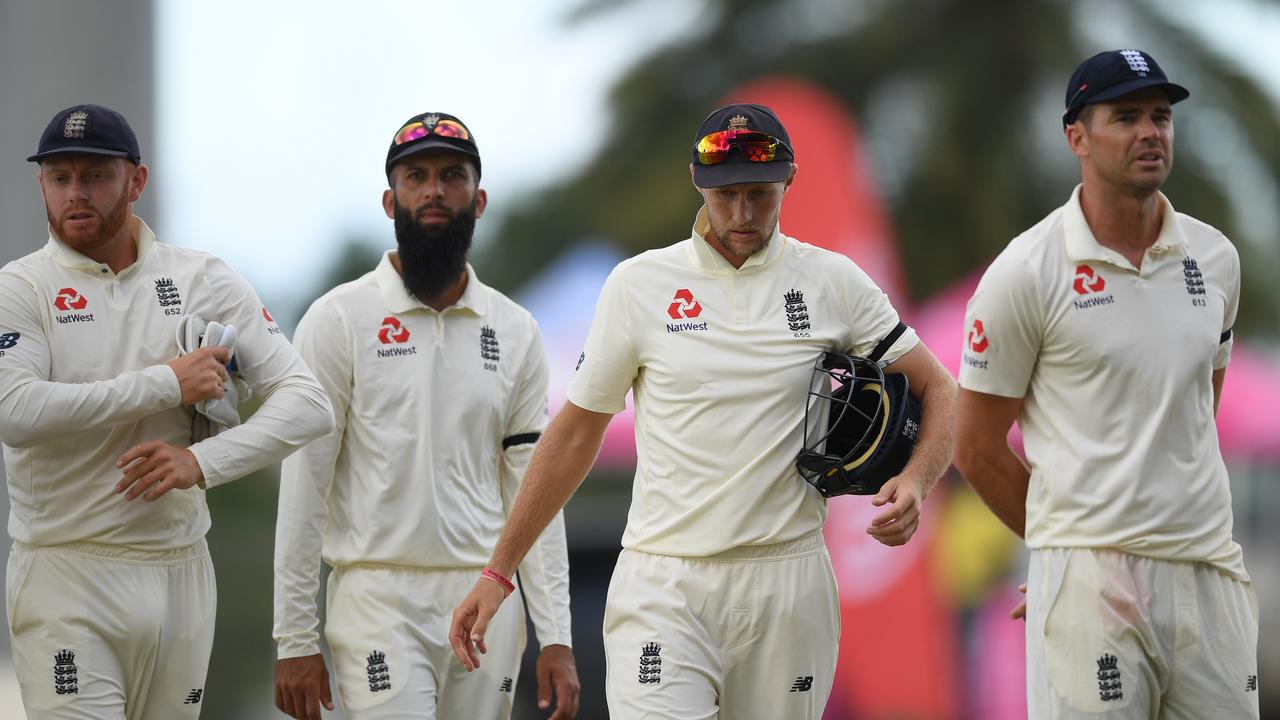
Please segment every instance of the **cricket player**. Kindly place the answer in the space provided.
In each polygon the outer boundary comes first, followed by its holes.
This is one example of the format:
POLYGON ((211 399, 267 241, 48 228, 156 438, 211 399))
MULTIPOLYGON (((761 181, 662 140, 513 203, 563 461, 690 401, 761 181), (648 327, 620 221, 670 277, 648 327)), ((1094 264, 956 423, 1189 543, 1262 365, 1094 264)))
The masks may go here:
POLYGON ((1082 181, 1065 204, 1011 242, 986 271, 967 309, 954 463, 996 513, 1031 549, 1026 616, 1028 707, 1031 718, 1258 718, 1257 668, 1258 604, 1232 531, 1231 497, 1213 420, 1230 354, 1240 291, 1240 264, 1235 248, 1219 231, 1175 210, 1161 190, 1174 160, 1174 105, 1190 96, 1185 87, 1172 83, 1151 56, 1137 49, 1099 53, 1080 64, 1068 83, 1063 123, 1068 147, 1079 159, 1082 181), (1029 467, 1009 449, 1005 436, 1016 419, 1022 431, 1029 467))
POLYGON ((54 115, 30 160, 39 164, 38 178, 48 215, 49 238, 45 247, 0 269, 0 428, 10 504, 6 607, 16 670, 28 718, 161 720, 199 716, 213 635, 216 595, 214 573, 204 537, 211 524, 204 492, 278 460, 332 428, 331 406, 315 379, 245 281, 220 260, 204 252, 163 245, 132 211, 149 178, 135 135, 122 115, 98 105, 75 105, 54 115), (263 405, 245 422, 192 445, 194 404, 224 398, 228 360, 263 405), (226 347, 204 347, 180 356, 175 330, 186 315, 237 328, 233 357, 226 347))
MULTIPOLYGON (((397 250, 387 252, 373 271, 318 298, 299 325, 295 342, 334 402, 338 427, 284 465, 277 529, 275 615, 277 708, 296 718, 321 718, 321 707, 334 708, 319 642, 317 604, 321 558, 330 565, 325 632, 334 660, 339 696, 353 718, 410 718, 452 720, 509 718, 525 639, 525 617, 519 596, 494 620, 504 634, 484 672, 470 675, 452 661, 447 633, 452 609, 465 595, 491 553, 547 417, 548 372, 536 322, 527 311, 480 281, 466 261, 474 227, 487 206, 487 194, 479 186, 481 163, 475 139, 459 118, 443 113, 425 113, 409 119, 394 135, 384 163, 390 188, 383 192, 383 209, 394 222, 397 250)), ((549 710, 554 689, 557 701, 552 718, 575 717, 579 685, 571 645, 567 552, 562 519, 558 516, 520 566, 520 588, 506 587, 526 600, 542 648, 537 665, 539 706, 549 710)))
POLYGON ((848 258, 789 238, 779 230, 780 203, 796 177, 795 153, 784 125, 768 107, 735 103, 707 116, 694 137, 692 179, 704 202, 688 239, 623 261, 605 282, 581 360, 568 390, 568 400, 540 442, 511 516, 483 577, 455 612, 449 639, 465 667, 484 669, 474 649, 488 653, 507 634, 496 623, 505 608, 503 583, 544 527, 566 502, 592 465, 610 417, 623 409, 626 392, 634 392, 638 462, 629 517, 606 605, 604 642, 608 663, 606 694, 612 719, 819 719, 834 680, 840 621, 835 579, 822 535, 827 503, 795 468, 814 362, 828 349, 864 356, 893 333, 902 332, 882 356, 890 371, 904 373, 923 408, 922 430, 912 461, 871 500, 885 508, 866 531, 886 545, 902 545, 915 533, 925 496, 949 463, 955 382, 900 318, 882 291, 848 258))

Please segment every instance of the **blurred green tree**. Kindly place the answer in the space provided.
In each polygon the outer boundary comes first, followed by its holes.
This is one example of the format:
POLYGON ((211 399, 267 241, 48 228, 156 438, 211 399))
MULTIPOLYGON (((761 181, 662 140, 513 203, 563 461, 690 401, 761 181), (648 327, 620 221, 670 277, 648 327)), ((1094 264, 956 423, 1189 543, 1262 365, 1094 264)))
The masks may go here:
MULTIPOLYGON (((1119 43, 1149 50, 1170 76, 1192 90, 1192 100, 1179 106, 1175 169, 1165 190, 1178 209, 1219 227, 1240 248, 1245 275, 1239 328, 1247 334, 1280 338, 1280 245, 1275 244, 1280 179, 1280 116, 1259 82, 1213 49, 1205 37, 1174 16, 1178 9, 1153 2, 1109 3, 1034 0, 976 3, 953 0, 905 0, 849 3, 838 0, 704 0, 701 16, 683 40, 655 51, 622 76, 610 95, 612 119, 599 151, 577 176, 536 193, 511 212, 475 261, 486 281, 505 289, 517 287, 577 240, 604 236, 634 253, 685 238, 698 201, 688 178, 690 135, 703 116, 736 87, 765 75, 794 75, 822 86, 846 106, 858 121, 902 249, 911 293, 924 299, 960 277, 981 268, 1012 238, 1064 202, 1080 176, 1061 134, 1060 115, 1067 76, 1081 59, 1119 43)), ((588 0, 567 19, 570 25, 584 23, 636 0, 588 0)))

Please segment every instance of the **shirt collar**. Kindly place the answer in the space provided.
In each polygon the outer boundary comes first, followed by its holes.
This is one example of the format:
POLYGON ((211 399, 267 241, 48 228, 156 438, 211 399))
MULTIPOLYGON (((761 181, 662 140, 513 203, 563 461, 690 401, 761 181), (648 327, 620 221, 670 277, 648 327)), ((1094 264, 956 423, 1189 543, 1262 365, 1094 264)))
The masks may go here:
MULTIPOLYGON (((91 259, 67 245, 49 229, 49 237, 45 249, 57 264, 69 269, 100 273, 104 267, 110 272, 109 266, 91 259)), ((121 271, 121 275, 142 264, 155 242, 154 232, 138 216, 133 216, 134 240, 137 250, 137 256, 133 264, 121 271)))
MULTIPOLYGON (((1067 253, 1073 261, 1097 260, 1128 267, 1130 262, 1119 253, 1098 243, 1085 218, 1080 203, 1080 195, 1083 185, 1079 183, 1074 190, 1071 197, 1063 208, 1063 223, 1067 253)), ((1172 248, 1185 248, 1187 242, 1175 212, 1166 196, 1158 192, 1158 198, 1162 206, 1162 224, 1160 232, 1151 249, 1160 250, 1172 248)))
MULTIPOLYGON (((422 302, 406 290, 401 276, 392 263, 391 258, 395 250, 387 250, 374 271, 374 276, 384 301, 391 312, 401 313, 417 310, 437 311, 422 302)), ((455 308, 465 309, 479 316, 485 315, 488 308, 487 298, 483 285, 477 278, 472 267, 467 262, 466 271, 468 279, 462 297, 445 311, 455 308)))
POLYGON ((780 256, 784 238, 779 229, 780 223, 774 227, 771 235, 764 248, 747 258, 741 267, 736 269, 705 239, 711 228, 707 208, 702 206, 695 217, 690 240, 693 261, 696 267, 705 271, 728 272, 748 272, 771 264, 780 256))

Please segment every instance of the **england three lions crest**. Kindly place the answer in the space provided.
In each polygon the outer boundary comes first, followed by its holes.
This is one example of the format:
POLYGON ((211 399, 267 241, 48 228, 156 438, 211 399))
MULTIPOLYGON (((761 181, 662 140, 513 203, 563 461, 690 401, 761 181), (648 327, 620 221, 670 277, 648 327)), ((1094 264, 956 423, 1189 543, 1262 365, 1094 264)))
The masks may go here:
POLYGON ((784 294, 784 310, 788 327, 794 337, 799 338, 810 337, 811 326, 809 312, 804 300, 803 291, 792 289, 784 294))

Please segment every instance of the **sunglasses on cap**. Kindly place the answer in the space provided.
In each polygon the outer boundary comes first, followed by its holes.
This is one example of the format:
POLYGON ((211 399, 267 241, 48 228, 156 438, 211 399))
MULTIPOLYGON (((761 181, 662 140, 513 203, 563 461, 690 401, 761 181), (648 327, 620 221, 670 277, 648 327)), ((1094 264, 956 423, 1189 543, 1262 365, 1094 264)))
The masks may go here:
POLYGON ((694 147, 699 164, 706 165, 721 164, 727 157, 732 146, 737 146, 748 162, 766 163, 776 160, 779 146, 789 153, 793 152, 786 143, 759 131, 740 129, 730 129, 709 134, 698 141, 694 147))
POLYGON ((393 144, 398 146, 410 142, 432 135, 463 140, 471 140, 470 135, 466 128, 458 122, 447 119, 441 119, 429 126, 421 121, 410 122, 401 128, 394 136, 393 144))

